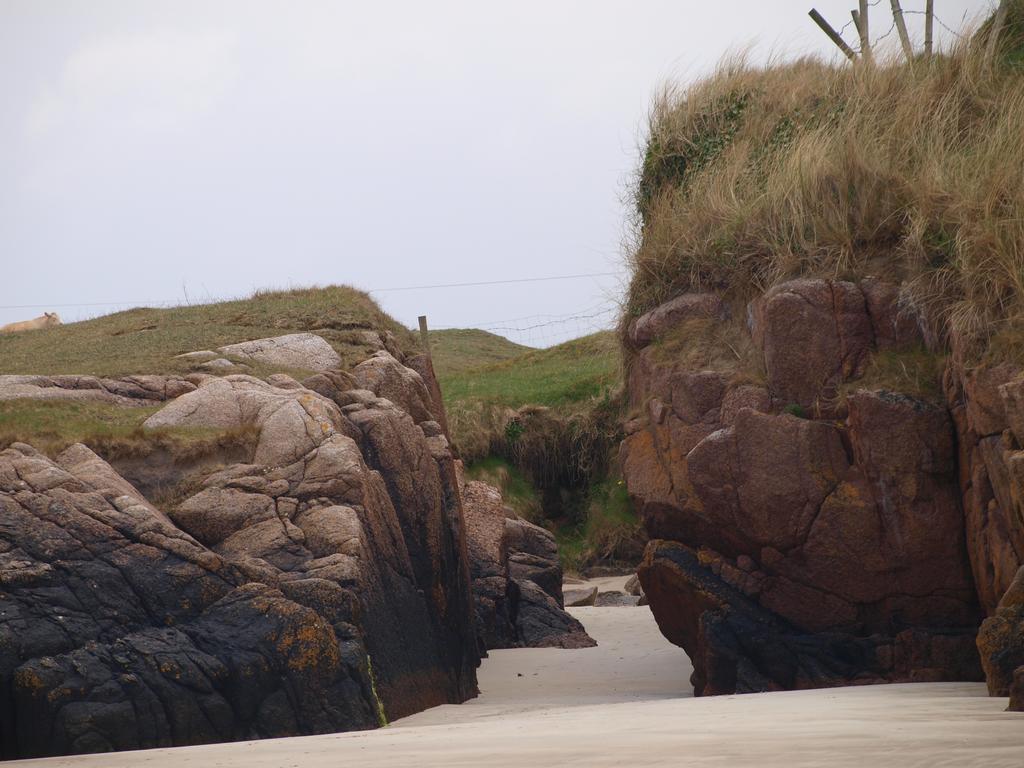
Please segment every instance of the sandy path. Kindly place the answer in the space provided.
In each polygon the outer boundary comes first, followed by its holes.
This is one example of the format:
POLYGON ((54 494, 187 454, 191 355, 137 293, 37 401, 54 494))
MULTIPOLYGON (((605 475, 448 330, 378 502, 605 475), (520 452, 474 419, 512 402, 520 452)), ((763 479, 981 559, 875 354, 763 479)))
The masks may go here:
POLYGON ((573 610, 600 644, 597 648, 572 651, 533 649, 493 652, 480 671, 482 696, 466 705, 441 707, 409 717, 378 731, 23 762, 16 765, 80 768, 206 768, 288 768, 482 766, 487 768, 561 766, 715 766, 772 768, 925 767, 1019 768, 1024 765, 1024 714, 1002 712, 1006 700, 987 698, 983 684, 934 684, 881 686, 695 699, 678 693, 688 690, 689 663, 684 654, 661 637, 647 608, 582 608, 573 610))

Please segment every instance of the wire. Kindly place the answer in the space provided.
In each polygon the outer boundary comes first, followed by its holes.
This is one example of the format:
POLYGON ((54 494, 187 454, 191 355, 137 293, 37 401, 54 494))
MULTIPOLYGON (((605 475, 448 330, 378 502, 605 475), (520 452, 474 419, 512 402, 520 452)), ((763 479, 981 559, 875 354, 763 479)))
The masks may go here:
POLYGON ((505 284, 551 281, 598 277, 611 276, 621 276, 623 272, 607 272, 603 273, 592 273, 532 278, 526 278, 486 281, 444 284, 368 289, 368 293, 375 293, 399 291, 462 287, 470 287, 505 284))
MULTIPOLYGON (((540 277, 428 285, 368 289, 367 293, 377 293, 399 291, 441 289, 446 288, 471 287, 491 285, 552 281, 623 275, 623 272, 606 272, 540 277)), ((9 305, 0 305, 0 309, 24 309, 116 306, 136 306, 157 307, 178 305, 180 301, 109 301, 105 302, 64 303, 9 305)), ((221 301, 232 301, 238 299, 222 299, 209 301, 205 303, 217 303, 221 301)))

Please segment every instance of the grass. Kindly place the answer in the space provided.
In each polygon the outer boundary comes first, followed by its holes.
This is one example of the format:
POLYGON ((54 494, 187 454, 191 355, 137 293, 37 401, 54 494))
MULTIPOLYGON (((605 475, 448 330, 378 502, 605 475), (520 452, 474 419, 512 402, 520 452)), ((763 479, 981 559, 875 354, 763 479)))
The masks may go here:
POLYGON ((494 486, 501 490, 504 502, 514 510, 518 516, 531 522, 538 523, 542 521, 542 502, 534 485, 514 466, 505 459, 497 456, 489 456, 465 468, 467 479, 482 481, 494 486))
POLYGON ((560 527, 556 533, 563 570, 569 573, 579 573, 594 563, 623 562, 635 565, 643 541, 642 526, 630 500, 623 481, 613 474, 592 485, 586 497, 586 511, 581 522, 560 527))
MULTIPOLYGON (((332 344, 347 365, 367 357, 372 351, 360 337, 361 330, 391 331, 402 349, 412 349, 413 334, 385 314, 367 294, 342 285, 321 288, 257 292, 250 299, 166 309, 139 308, 47 329, 0 336, 0 374, 86 374, 104 376, 149 373, 186 373, 191 365, 174 357, 183 352, 210 349, 241 341, 313 330, 332 344)), ((269 373, 256 366, 255 374, 269 373)))
POLYGON ((160 407, 125 407, 111 404, 67 401, 0 400, 0 451, 17 442, 27 443, 52 458, 74 443, 83 443, 107 460, 146 456, 155 450, 166 450, 177 460, 195 459, 234 447, 254 448, 257 432, 250 428, 228 430, 196 427, 178 427, 143 431, 142 423, 160 407))
MULTIPOLYGON (((560 541, 560 556, 566 569, 574 572, 617 550, 611 541, 625 541, 636 534, 638 524, 630 509, 627 523, 622 523, 621 505, 630 506, 624 492, 611 495, 606 487, 611 457, 621 437, 619 403, 621 372, 619 344, 613 332, 601 332, 543 350, 528 350, 502 361, 473 366, 463 355, 458 364, 437 364, 453 437, 467 465, 467 476, 497 485, 509 505, 522 517, 552 529, 560 541)), ((490 338, 468 336, 485 342, 479 354, 508 353, 509 347, 490 338)))
POLYGON ((859 389, 879 389, 899 392, 936 403, 943 403, 942 374, 945 364, 945 356, 931 352, 921 346, 909 349, 877 351, 873 354, 861 378, 847 382, 840 388, 840 399, 859 389))
POLYGON ((635 188, 637 216, 631 262, 633 274, 623 323, 684 291, 712 289, 743 300, 782 280, 801 275, 836 277, 878 276, 903 283, 906 297, 944 326, 959 353, 972 358, 1021 350, 1024 327, 1024 78, 1016 61, 1024 19, 1024 0, 1014 0, 1002 55, 994 64, 984 57, 985 30, 948 53, 909 65, 892 59, 873 66, 831 66, 809 59, 757 69, 741 57, 725 62, 715 75, 685 88, 668 86, 652 106, 644 157, 635 188))
POLYGON ((435 371, 439 377, 450 377, 472 369, 505 361, 532 351, 532 348, 517 344, 501 336, 478 329, 448 329, 429 332, 432 359, 435 371))
POLYGON ((529 351, 497 363, 465 368, 453 372, 437 371, 447 403, 456 410, 461 403, 474 401, 512 408, 517 408, 527 404, 554 407, 574 405, 601 395, 618 385, 619 377, 619 345, 612 332, 606 330, 546 349, 529 351))
MULTIPOLYGON (((579 427, 595 404, 609 400, 618 389, 621 375, 619 345, 612 332, 600 332, 542 350, 531 350, 501 362, 438 372, 453 438, 466 461, 477 461, 496 452, 511 457, 510 444, 523 436, 516 425, 522 426, 524 420, 516 418, 516 412, 528 406, 537 414, 539 408, 548 408, 551 416, 563 421, 571 420, 579 427)), ((540 418, 531 421, 539 425, 540 418)))

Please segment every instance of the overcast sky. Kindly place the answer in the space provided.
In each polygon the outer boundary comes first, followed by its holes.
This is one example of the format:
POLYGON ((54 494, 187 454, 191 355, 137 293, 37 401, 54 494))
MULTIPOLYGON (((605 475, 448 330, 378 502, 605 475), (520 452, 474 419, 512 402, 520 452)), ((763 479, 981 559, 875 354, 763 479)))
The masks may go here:
MULTIPOLYGON (((137 305, 248 295, 254 288, 346 283, 369 289, 622 272, 627 190, 652 93, 665 79, 691 80, 710 70, 724 53, 755 43, 753 58, 814 52, 832 58, 835 48, 806 16, 812 3, 839 27, 856 0, 687 0, 459 2, 315 2, 311 0, 214 2, 0 0, 0 324, 58 310, 66 322, 137 305)), ((578 334, 611 315, 624 275, 573 280, 374 293, 385 309, 410 326, 425 313, 433 325, 531 328, 505 334, 538 346, 578 334)), ((955 28, 992 5, 988 1, 936 0, 937 15, 955 28)), ((887 1, 872 10, 873 37, 891 27, 887 1)), ((922 38, 921 15, 907 17, 914 37, 922 38)), ((925 0, 903 0, 907 9, 923 9, 925 0)))

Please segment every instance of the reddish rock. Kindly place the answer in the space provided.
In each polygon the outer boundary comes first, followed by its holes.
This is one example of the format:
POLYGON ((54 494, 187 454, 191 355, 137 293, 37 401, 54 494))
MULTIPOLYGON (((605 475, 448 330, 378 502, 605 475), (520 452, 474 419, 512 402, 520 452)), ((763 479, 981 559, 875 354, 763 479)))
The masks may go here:
POLYGON ((923 345, 924 339, 921 329, 921 320, 919 314, 911 304, 901 299, 899 288, 893 284, 873 278, 861 280, 858 285, 864 296, 874 335, 875 346, 880 350, 897 350, 923 345))
POLYGON ((774 400, 783 405, 793 403, 810 409, 835 396, 839 384, 860 375, 873 347, 874 333, 865 297, 854 283, 813 279, 801 279, 780 284, 752 304, 750 312, 754 340, 763 351, 769 390, 774 400))
MULTIPOLYGON (((1015 673, 1024 663, 1024 566, 1018 572, 994 612, 983 623, 976 639, 990 695, 1007 697, 1015 686, 1015 673)), ((1019 698, 1019 687, 1016 692, 1019 698)))
POLYGON ((1009 694, 1009 703, 1006 711, 1024 712, 1024 665, 1015 670, 1009 694))
MULTIPOLYGON (((783 283, 749 306, 754 343, 764 351, 769 387, 732 383, 723 372, 689 370, 641 352, 630 374, 628 399, 644 409, 623 442, 620 453, 625 481, 651 538, 664 540, 647 548, 646 577, 661 585, 647 596, 661 627, 692 654, 700 690, 711 692, 781 688, 866 680, 977 679, 982 674, 973 641, 980 613, 966 550, 971 541, 960 505, 964 445, 953 418, 967 422, 964 408, 953 414, 936 404, 898 393, 862 390, 847 396, 841 409, 830 402, 840 384, 858 378, 873 351, 920 344, 917 315, 899 303, 897 288, 870 280, 861 285, 814 279, 783 283), (790 647, 780 655, 814 647, 813 670, 776 658, 737 662, 738 657, 774 643, 790 647), (807 419, 771 411, 789 403, 801 404, 807 413, 831 414, 831 419, 807 419), (842 656, 843 642, 859 661, 842 656)), ((1002 445, 1001 472, 992 485, 1008 489, 1001 495, 1014 500, 1013 457, 1002 445)))
POLYGON ((712 318, 721 318, 724 313, 724 305, 720 297, 715 294, 705 293, 692 293, 679 296, 642 315, 630 323, 627 336, 634 349, 641 349, 672 329, 691 319, 712 318))
POLYGON ((1019 366, 1007 363, 994 366, 986 366, 968 370, 963 376, 964 399, 969 428, 980 437, 1001 434, 1009 425, 1007 414, 1007 402, 1012 406, 1015 415, 1019 413, 1016 396, 1019 384, 1006 385, 1020 373, 1019 366))

